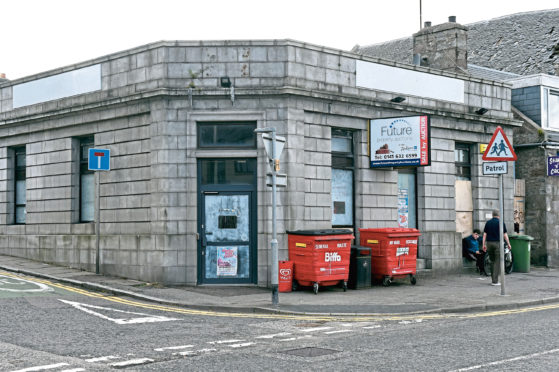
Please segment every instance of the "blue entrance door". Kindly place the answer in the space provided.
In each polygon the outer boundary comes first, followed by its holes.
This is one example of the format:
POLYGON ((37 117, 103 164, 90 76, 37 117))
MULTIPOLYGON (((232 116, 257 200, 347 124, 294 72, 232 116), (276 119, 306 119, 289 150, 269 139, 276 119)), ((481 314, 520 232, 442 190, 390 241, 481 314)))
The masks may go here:
MULTIPOLYGON (((215 175, 216 169, 226 170, 224 177, 209 178, 202 174, 200 179, 199 218, 198 280, 199 284, 223 284, 256 283, 256 214, 255 210, 256 196, 254 184, 241 184, 243 177, 235 177, 235 174, 230 175, 229 180, 237 183, 210 183, 206 181, 227 181, 227 173, 252 173, 255 169, 255 164, 246 164, 253 163, 254 159, 230 160, 220 160, 204 159, 199 162, 199 171, 209 170, 215 175)), ((244 180, 253 182, 253 174, 244 180)))

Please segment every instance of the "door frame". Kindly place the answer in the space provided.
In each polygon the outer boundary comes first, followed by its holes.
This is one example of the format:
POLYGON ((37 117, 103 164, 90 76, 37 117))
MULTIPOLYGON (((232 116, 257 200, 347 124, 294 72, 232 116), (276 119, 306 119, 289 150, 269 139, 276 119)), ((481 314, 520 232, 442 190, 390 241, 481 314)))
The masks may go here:
MULTIPOLYGON (((257 207, 256 172, 253 185, 217 184, 213 184, 201 185, 201 161, 209 159, 197 159, 197 182, 198 186, 197 205, 197 230, 199 238, 197 242, 197 285, 210 284, 257 284, 258 260, 257 207), (201 226, 205 216, 205 194, 240 195, 248 195, 249 197, 249 248, 249 255, 250 265, 248 278, 227 278, 205 279, 205 256, 202 245, 205 236, 201 226)), ((244 160, 240 158, 237 160, 244 160)))

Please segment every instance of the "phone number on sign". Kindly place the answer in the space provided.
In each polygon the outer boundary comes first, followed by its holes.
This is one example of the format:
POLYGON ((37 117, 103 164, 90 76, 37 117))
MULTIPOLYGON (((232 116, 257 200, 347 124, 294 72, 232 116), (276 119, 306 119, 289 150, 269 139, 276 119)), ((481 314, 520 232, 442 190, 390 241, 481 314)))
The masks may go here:
POLYGON ((400 159, 404 159, 417 158, 420 156, 419 155, 415 153, 413 154, 393 154, 379 155, 375 155, 375 160, 381 160, 400 159))

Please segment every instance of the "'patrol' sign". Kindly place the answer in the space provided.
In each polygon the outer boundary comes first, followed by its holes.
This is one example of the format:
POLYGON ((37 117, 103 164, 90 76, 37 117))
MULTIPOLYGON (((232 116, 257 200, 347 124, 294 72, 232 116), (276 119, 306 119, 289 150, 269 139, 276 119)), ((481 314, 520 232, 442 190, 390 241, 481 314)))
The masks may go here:
POLYGON ((90 148, 88 154, 88 170, 103 170, 107 171, 110 170, 110 149, 100 149, 90 148))
POLYGON ((507 163, 506 161, 504 162, 486 162, 482 163, 483 175, 485 175, 506 174, 508 171, 507 167, 507 163))

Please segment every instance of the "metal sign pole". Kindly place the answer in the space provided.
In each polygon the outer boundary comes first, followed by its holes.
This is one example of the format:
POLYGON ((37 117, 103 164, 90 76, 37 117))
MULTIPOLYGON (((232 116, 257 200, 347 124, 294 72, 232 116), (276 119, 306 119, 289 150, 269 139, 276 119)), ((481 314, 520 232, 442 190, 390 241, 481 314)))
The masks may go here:
POLYGON ((503 174, 499 174, 499 206, 500 210, 499 225, 499 238, 500 236, 499 242, 500 256, 499 254, 500 260, 500 271, 501 291, 501 295, 505 295, 505 280, 504 257, 504 224, 503 220, 504 212, 503 184, 503 174))
POLYGON ((277 172, 276 165, 276 132, 275 128, 272 128, 272 203, 272 239, 271 243, 272 257, 272 276, 271 280, 272 290, 272 305, 277 306, 279 302, 278 289, 279 280, 278 265, 278 247, 276 223, 276 176, 277 172))
POLYGON ((95 197, 95 221, 96 243, 96 274, 100 274, 100 172, 96 170, 95 175, 96 188, 95 197))

